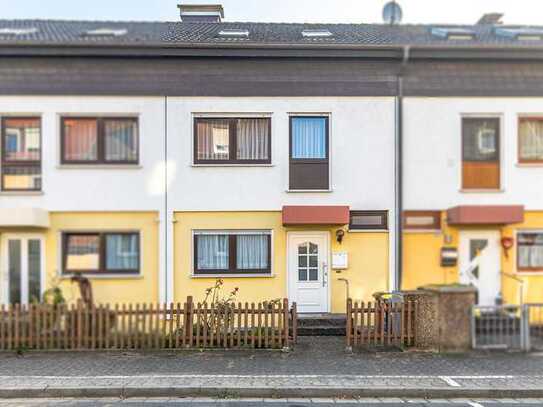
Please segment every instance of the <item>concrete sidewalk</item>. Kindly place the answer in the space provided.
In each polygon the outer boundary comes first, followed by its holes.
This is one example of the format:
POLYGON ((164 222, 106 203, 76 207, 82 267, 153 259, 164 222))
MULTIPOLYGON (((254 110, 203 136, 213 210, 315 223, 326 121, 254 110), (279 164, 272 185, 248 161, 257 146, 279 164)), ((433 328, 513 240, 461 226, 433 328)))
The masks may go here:
POLYGON ((398 352, 369 353, 360 351, 348 354, 343 351, 343 338, 302 338, 300 344, 290 353, 263 351, 227 351, 139 353, 135 352, 27 353, 22 356, 11 354, 0 354, 0 397, 216 397, 339 397, 510 398, 543 397, 543 354, 503 353, 437 354, 430 353, 398 352))

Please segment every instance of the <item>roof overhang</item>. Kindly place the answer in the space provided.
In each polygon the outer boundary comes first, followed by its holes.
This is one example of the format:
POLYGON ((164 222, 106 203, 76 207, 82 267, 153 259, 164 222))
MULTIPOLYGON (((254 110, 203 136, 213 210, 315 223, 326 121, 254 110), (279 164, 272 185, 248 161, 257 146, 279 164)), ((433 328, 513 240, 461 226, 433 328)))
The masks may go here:
POLYGON ((282 220, 284 226, 309 225, 344 225, 349 223, 349 216, 350 210, 349 206, 283 206, 282 211, 282 220))
POLYGON ((43 209, 35 208, 2 208, 0 211, 0 227, 37 228, 48 228, 50 225, 49 212, 43 209))
POLYGON ((450 208, 447 211, 447 221, 449 225, 456 226, 485 225, 505 225, 509 224, 520 223, 524 221, 524 206, 520 205, 505 205, 495 206, 487 205, 475 206, 463 205, 450 208))

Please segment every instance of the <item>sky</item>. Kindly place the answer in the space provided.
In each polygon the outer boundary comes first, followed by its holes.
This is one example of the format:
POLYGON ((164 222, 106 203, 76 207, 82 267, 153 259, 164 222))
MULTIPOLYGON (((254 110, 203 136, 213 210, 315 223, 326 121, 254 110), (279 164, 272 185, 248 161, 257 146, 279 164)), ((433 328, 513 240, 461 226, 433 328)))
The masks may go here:
MULTIPOLYGON (((220 3, 225 7, 225 21, 302 22, 349 23, 382 23, 382 9, 387 0, 185 0, 185 4, 213 4, 220 3)), ((29 18, 52 19, 117 20, 174 21, 179 19, 177 5, 180 0, 0 0, 0 19, 20 19, 29 18)), ((397 0, 403 10, 405 23, 435 23, 468 24, 475 23, 481 15, 487 12, 501 12, 505 14, 504 22, 510 24, 536 24, 543 25, 543 0, 397 0)))

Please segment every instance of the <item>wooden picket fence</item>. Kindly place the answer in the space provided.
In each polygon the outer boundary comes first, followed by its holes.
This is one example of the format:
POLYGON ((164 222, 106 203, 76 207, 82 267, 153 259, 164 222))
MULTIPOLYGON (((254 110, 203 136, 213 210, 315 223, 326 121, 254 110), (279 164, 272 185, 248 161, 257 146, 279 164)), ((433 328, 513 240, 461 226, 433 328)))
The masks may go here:
POLYGON ((268 348, 275 349, 288 348, 296 340, 297 318, 296 303, 289 309, 288 300, 261 303, 221 305, 194 303, 190 296, 185 303, 156 304, 100 305, 89 307, 81 303, 55 306, 43 304, 0 306, 0 350, 86 350, 131 349, 152 350, 198 348, 268 348))
POLYGON ((360 346, 373 347, 396 347, 401 348, 415 346, 416 342, 416 321, 418 310, 417 303, 413 301, 407 301, 402 303, 368 302, 353 302, 352 298, 347 300, 347 322, 346 339, 348 348, 360 346))

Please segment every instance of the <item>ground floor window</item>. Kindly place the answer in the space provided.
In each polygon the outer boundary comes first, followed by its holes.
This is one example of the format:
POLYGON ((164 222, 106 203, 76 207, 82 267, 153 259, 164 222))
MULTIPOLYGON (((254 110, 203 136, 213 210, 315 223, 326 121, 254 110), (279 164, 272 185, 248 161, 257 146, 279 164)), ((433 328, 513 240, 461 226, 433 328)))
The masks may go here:
POLYGON ((63 257, 63 273, 85 273, 108 274, 127 273, 138 274, 140 271, 140 237, 138 232, 109 232, 105 233, 81 232, 70 232, 63 234, 63 243, 62 247, 63 257))
POLYGON ((517 265, 519 270, 524 271, 543 271, 543 232, 523 232, 518 234, 517 243, 518 250, 517 255, 517 265))
POLYGON ((194 231, 194 275, 208 275, 219 274, 223 275, 234 274, 271 274, 271 231, 194 231))
POLYGON ((388 230, 388 211, 384 210, 354 210, 350 212, 350 217, 349 230, 388 230))

